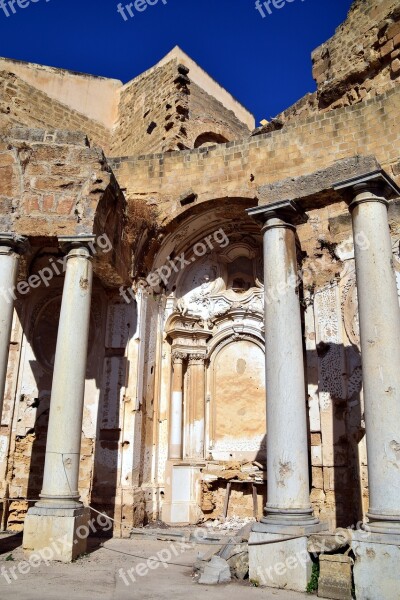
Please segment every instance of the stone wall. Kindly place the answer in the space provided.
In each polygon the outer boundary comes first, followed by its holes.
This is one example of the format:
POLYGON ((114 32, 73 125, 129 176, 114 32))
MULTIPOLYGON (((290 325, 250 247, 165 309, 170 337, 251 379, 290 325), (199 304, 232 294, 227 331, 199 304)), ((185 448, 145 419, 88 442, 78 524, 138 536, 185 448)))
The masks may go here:
POLYGON ((190 80, 190 70, 175 59, 147 72, 125 85, 121 90, 118 121, 115 127, 110 155, 119 156, 138 155, 151 152, 164 152, 193 148, 198 135, 210 132, 226 141, 249 135, 249 128, 239 121, 235 114, 197 85, 190 80))
MULTIPOLYGON (((130 526, 160 517, 163 502, 171 490, 168 469, 171 367, 171 343, 166 334, 166 323, 176 306, 176 287, 146 296, 135 288, 126 304, 116 289, 123 284, 130 288, 174 253, 189 252, 194 241, 223 226, 234 244, 252 244, 252 260, 261 249, 260 230, 245 214, 246 207, 272 202, 274 196, 305 187, 312 196, 313 180, 307 176, 347 158, 355 163, 372 154, 400 185, 398 53, 400 48, 396 1, 355 1, 346 23, 313 56, 318 93, 307 96, 281 116, 283 121, 249 138, 248 119, 228 95, 202 76, 190 62, 173 56, 119 89, 119 111, 101 122, 88 116, 88 105, 79 110, 63 93, 50 98, 50 89, 37 89, 34 78, 3 71, 0 77, 0 229, 30 236, 31 252, 22 262, 21 279, 32 274, 60 253, 56 239, 61 234, 106 233, 114 246, 108 258, 96 257, 88 374, 86 385, 80 489, 84 500, 116 517, 118 533, 125 536, 130 526)), ((368 493, 359 339, 350 216, 346 205, 331 192, 332 180, 317 202, 303 200, 310 219, 297 229, 303 267, 310 273, 301 293, 306 351, 312 481, 311 498, 318 514, 332 525, 348 526, 360 519, 367 505, 368 493)), ((9 528, 20 530, 28 502, 40 492, 51 385, 51 373, 62 281, 60 276, 51 285, 18 298, 11 340, 8 379, 0 438, 0 473, 4 482, 2 494, 12 498, 5 513, 9 528)), ((254 422, 243 434, 241 412, 248 408, 238 401, 235 416, 222 406, 214 413, 224 425, 216 432, 227 438, 225 421, 235 424, 234 442, 212 448, 217 457, 206 455, 206 462, 227 461, 233 445, 234 460, 254 460, 254 422)), ((254 296, 251 305, 231 306, 237 320, 260 338, 258 356, 262 353, 261 301, 254 296)), ((233 319, 203 312, 214 306, 208 297, 200 302, 199 327, 213 326, 212 336, 232 327, 233 319)), ((226 485, 217 481, 206 490, 204 504, 213 518, 221 513, 226 485)), ((244 517, 252 514, 251 495, 235 489, 229 509, 244 517)), ((399 242, 398 203, 392 203, 389 214, 394 250, 399 242)), ((264 389, 255 377, 258 411, 263 409, 264 389)), ((208 281, 201 269, 191 283, 200 290, 208 281)), ((225 397, 230 396, 232 373, 227 370, 225 397)), ((207 373, 207 394, 212 405, 212 376, 207 373)), ((228 303, 238 300, 229 289, 223 290, 228 303)), ((231 330, 233 344, 244 332, 231 330)), ((237 257, 223 256, 225 266, 237 257)), ((185 373, 185 394, 191 393, 185 373)), ((266 450, 260 441, 260 455, 266 450)))
POLYGON ((0 71, 0 131, 7 131, 13 126, 17 125, 24 126, 28 128, 55 129, 84 132, 93 143, 101 147, 106 151, 109 149, 111 131, 101 123, 90 118, 53 98, 49 97, 46 93, 28 83, 13 73, 6 71, 0 71))
POLYGON ((110 159, 110 163, 118 179, 126 190, 127 203, 143 202, 155 209, 159 226, 166 226, 189 210, 196 211, 201 203, 227 197, 240 197, 255 201, 259 194, 259 188, 265 184, 310 173, 328 166, 338 160, 357 155, 375 155, 383 167, 400 183, 400 158, 398 144, 398 87, 380 96, 356 105, 317 115, 289 124, 281 130, 243 140, 195 150, 155 155, 110 159))
POLYGON ((397 0, 357 0, 352 6, 347 19, 337 30, 335 36, 315 50, 312 55, 313 65, 313 74, 318 86, 318 98, 320 108, 336 108, 359 102, 366 98, 381 94, 395 85, 395 80, 400 74, 400 9, 397 0))

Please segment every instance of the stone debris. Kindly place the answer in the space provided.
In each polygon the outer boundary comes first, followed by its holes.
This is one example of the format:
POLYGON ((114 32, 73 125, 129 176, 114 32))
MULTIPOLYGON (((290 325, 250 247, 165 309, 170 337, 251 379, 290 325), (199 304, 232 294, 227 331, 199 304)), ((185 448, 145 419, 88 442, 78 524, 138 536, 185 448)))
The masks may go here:
POLYGON ((242 529, 247 528, 246 531, 255 522, 255 519, 251 517, 247 517, 241 518, 237 516, 232 516, 225 520, 223 518, 205 522, 204 527, 218 531, 235 531, 240 532, 242 529))
POLYGON ((222 559, 230 567, 231 576, 243 581, 248 575, 249 568, 248 538, 252 524, 249 523, 250 527, 246 526, 239 531, 245 535, 232 536, 220 544, 215 542, 207 547, 202 552, 198 554, 198 558, 194 565, 194 573, 200 573, 200 580, 202 575, 208 573, 208 567, 213 566, 213 560, 215 564, 215 559, 222 559))
POLYGON ((205 565, 204 572, 200 576, 198 583, 205 585, 212 585, 224 583, 229 583, 231 580, 231 574, 230 567, 227 561, 217 556, 213 556, 208 564, 205 565))

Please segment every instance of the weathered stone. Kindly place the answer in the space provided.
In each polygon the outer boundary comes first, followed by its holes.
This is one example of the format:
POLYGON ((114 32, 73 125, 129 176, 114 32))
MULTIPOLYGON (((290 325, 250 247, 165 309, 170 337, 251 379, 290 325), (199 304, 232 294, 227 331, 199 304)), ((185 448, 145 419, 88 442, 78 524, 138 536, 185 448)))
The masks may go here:
POLYGON ((205 565, 204 572, 200 577, 198 581, 199 584, 208 585, 212 585, 225 583, 229 583, 231 580, 231 574, 229 564, 223 559, 217 556, 213 556, 210 562, 205 565))
POLYGON ((307 545, 308 551, 312 554, 321 554, 327 552, 334 552, 347 547, 351 544, 352 538, 352 531, 345 529, 338 529, 332 534, 328 533, 314 534, 309 537, 307 545))
POLYGON ((369 539, 365 539, 365 534, 363 539, 354 539, 352 546, 355 555, 354 578, 355 590, 356 598, 367 598, 383 600, 393 600, 399 598, 399 572, 398 568, 400 557, 400 540, 385 544, 382 536, 378 543, 375 543, 373 534, 369 539))
POLYGON ((343 555, 326 555, 322 554, 319 558, 320 572, 318 583, 318 597, 337 600, 352 600, 352 565, 355 563, 351 557, 343 555))
POLYGON ((229 565, 232 573, 237 579, 244 580, 248 576, 249 570, 249 557, 248 550, 244 552, 240 552, 234 555, 227 559, 229 565))

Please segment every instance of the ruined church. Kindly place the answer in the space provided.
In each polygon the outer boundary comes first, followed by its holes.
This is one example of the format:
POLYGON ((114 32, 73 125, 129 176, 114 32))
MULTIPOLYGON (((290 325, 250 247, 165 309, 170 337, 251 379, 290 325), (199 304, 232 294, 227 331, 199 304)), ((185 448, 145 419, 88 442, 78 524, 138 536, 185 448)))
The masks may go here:
MULTIPOLYGON (((83 551, 84 542, 75 543, 75 530, 87 522, 92 508, 113 518, 113 536, 130 537, 131 529, 158 520, 173 526, 192 525, 223 516, 254 517, 249 550, 251 579, 280 552, 286 555, 307 549, 310 536, 351 527, 356 597, 392 600, 399 587, 400 524, 400 0, 355 0, 344 23, 311 56, 316 89, 273 119, 256 126, 253 115, 177 46, 154 66, 128 83, 5 58, 0 59, 0 519, 2 531, 21 531, 27 553, 45 547, 57 534, 68 536, 59 560, 70 561, 83 551)), ((278 587, 303 591, 310 576, 310 565, 302 565, 272 582, 278 587)))

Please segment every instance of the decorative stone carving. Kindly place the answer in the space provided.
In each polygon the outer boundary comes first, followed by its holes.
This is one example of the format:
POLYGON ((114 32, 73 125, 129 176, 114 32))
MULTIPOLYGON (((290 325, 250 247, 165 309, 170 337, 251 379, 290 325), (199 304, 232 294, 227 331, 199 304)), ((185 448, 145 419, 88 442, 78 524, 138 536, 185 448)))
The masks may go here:
POLYGON ((319 396, 322 409, 326 409, 330 406, 332 398, 345 398, 346 394, 343 376, 344 370, 344 356, 340 314, 339 289, 337 285, 333 285, 319 291, 315 296, 314 306, 315 306, 317 349, 319 355, 320 381, 320 389, 319 396))
POLYGON ((187 357, 187 353, 185 353, 177 351, 173 351, 172 356, 172 362, 173 364, 178 363, 182 363, 187 357))
POLYGON ((188 358, 189 364, 190 365, 195 364, 204 363, 206 359, 206 355, 205 354, 197 353, 191 353, 188 358))

